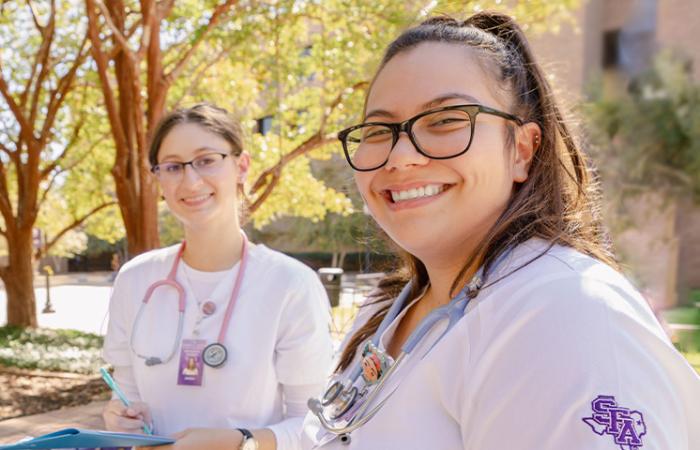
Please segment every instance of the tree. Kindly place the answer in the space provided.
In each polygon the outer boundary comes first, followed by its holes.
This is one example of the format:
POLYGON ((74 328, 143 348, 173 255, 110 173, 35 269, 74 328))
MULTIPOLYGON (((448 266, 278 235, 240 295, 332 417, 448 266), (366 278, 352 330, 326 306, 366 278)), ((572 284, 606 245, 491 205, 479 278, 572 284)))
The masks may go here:
MULTIPOLYGON (((269 118, 274 122, 271 133, 250 136, 253 165, 248 209, 257 227, 286 214, 320 218, 328 211, 343 214, 350 212, 350 202, 311 174, 308 157, 327 158, 335 148, 335 132, 360 110, 363 94, 380 50, 400 29, 431 12, 460 12, 499 5, 500 1, 440 2, 386 0, 374 2, 334 0, 303 2, 290 0, 250 1, 166 1, 86 0, 92 52, 100 78, 116 150, 113 174, 131 255, 158 246, 156 185, 149 173, 146 153, 149 137, 166 108, 212 98, 236 111, 250 130, 256 119, 269 118), (111 43, 108 47, 100 43, 104 35, 111 43)), ((578 4, 578 0, 539 1, 518 2, 511 10, 530 22, 547 19, 550 24, 569 14, 569 9, 578 4)))
POLYGON ((628 84, 627 89, 619 90, 613 95, 596 97, 584 109, 591 120, 591 135, 606 194, 606 221, 611 227, 622 254, 622 259, 631 267, 642 286, 649 289, 657 307, 675 305, 677 269, 680 251, 676 228, 677 213, 681 201, 691 200, 700 204, 700 85, 693 81, 688 64, 665 53, 658 56, 650 70, 628 84))
POLYGON ((215 98, 237 113, 250 131, 258 121, 265 132, 252 134, 247 141, 253 156, 248 208, 256 228, 260 228, 281 217, 293 216, 322 221, 327 212, 345 215, 353 212, 351 203, 345 195, 329 186, 311 170, 309 159, 327 159, 340 151, 335 132, 359 119, 365 92, 384 46, 409 24, 416 23, 430 14, 453 13, 463 16, 465 12, 496 7, 517 14, 519 20, 539 31, 570 17, 571 9, 579 4, 577 0, 514 2, 505 7, 498 1, 425 1, 385 0, 372 2, 339 0, 325 0, 321 2, 282 1, 258 2, 213 31, 205 51, 193 58, 201 69, 194 69, 182 79, 186 82, 174 88, 174 104, 183 104, 201 99, 215 98), (242 40, 239 35, 255 37, 242 40))
POLYGON ((164 113, 168 92, 208 33, 236 4, 236 0, 228 0, 213 7, 208 6, 210 2, 183 2, 184 6, 176 6, 174 1, 141 0, 138 4, 122 0, 114 0, 104 3, 100 0, 85 0, 89 37, 92 44, 92 55, 98 72, 115 148, 115 158, 112 170, 120 209, 127 236, 129 254, 134 255, 158 246, 157 213, 157 188, 148 166, 148 143, 150 135, 164 113), (191 16, 183 14, 178 15, 182 28, 167 25, 166 20, 176 20, 170 15, 178 8, 187 9, 191 16), (103 42, 105 35, 111 44, 107 47, 103 42))
POLYGON ((33 282, 33 267, 34 259, 51 250, 63 236, 84 223, 87 218, 110 205, 110 201, 88 204, 89 208, 59 229, 52 238, 39 247, 33 245, 33 234, 40 211, 65 174, 82 160, 77 143, 82 137, 85 115, 74 115, 69 106, 69 97, 80 97, 78 80, 84 70, 88 50, 86 30, 82 19, 70 11, 72 4, 62 4, 59 9, 54 0, 38 6, 31 2, 3 2, 0 17, 0 96, 3 112, 0 117, 0 212, 2 219, 0 234, 6 241, 9 265, 0 268, 0 275, 5 285, 8 300, 7 307, 8 325, 37 326, 33 282))

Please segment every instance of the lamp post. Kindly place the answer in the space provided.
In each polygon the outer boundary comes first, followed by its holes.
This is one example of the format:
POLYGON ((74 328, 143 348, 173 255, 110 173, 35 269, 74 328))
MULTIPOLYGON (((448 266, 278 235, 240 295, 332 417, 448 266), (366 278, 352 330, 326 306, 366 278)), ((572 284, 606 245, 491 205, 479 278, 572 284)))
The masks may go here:
POLYGON ((46 314, 49 313, 56 313, 51 303, 50 296, 50 276, 54 274, 52 267, 49 265, 44 265, 43 269, 45 273, 46 291, 46 303, 42 313, 46 314))

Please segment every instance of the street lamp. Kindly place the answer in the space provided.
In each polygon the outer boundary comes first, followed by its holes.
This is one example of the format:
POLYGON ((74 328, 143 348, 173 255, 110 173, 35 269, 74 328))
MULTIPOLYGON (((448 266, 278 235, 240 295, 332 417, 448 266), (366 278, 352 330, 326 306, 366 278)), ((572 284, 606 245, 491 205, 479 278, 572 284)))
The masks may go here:
POLYGON ((46 303, 42 313, 46 314, 49 313, 56 313, 52 306, 50 298, 50 276, 54 274, 52 267, 49 265, 44 265, 43 269, 45 273, 46 289, 46 303))

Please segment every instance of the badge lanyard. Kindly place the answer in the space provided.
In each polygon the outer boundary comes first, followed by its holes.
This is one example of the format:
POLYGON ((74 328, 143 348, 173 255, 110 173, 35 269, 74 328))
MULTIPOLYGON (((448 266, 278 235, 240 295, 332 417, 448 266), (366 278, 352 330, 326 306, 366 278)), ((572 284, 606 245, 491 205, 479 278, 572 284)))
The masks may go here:
MULTIPOLYGON (((177 351, 182 337, 185 307, 185 292, 183 287, 176 279, 177 269, 187 243, 183 241, 176 256, 170 271, 165 279, 152 284, 147 290, 134 320, 130 341, 130 347, 136 356, 145 360, 146 366, 151 366, 166 363, 171 360, 177 351), (158 288, 164 286, 173 287, 178 293, 178 329, 172 349, 165 359, 159 357, 142 355, 135 350, 134 339, 144 308, 151 299, 154 291, 158 288)), ((227 361, 228 351, 223 344, 231 317, 237 300, 246 269, 248 252, 248 244, 246 235, 242 233, 242 245, 240 266, 226 310, 217 341, 206 346, 202 352, 202 358, 205 364, 215 368, 222 366, 227 361)), ((202 307, 212 310, 216 306, 207 301, 202 307)))

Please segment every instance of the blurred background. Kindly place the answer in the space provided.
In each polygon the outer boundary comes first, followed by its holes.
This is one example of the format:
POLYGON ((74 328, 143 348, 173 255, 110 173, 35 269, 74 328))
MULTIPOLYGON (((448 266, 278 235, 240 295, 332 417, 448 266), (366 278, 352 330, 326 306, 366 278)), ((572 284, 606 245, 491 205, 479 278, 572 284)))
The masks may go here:
POLYGON ((146 159, 149 136, 159 119, 170 109, 211 100, 233 112, 242 121, 253 162, 246 204, 249 220, 245 228, 253 240, 283 251, 317 269, 332 301, 336 339, 343 336, 360 300, 394 262, 389 248, 378 236, 357 195, 334 133, 359 120, 366 88, 385 45, 403 29, 437 13, 462 17, 487 8, 512 13, 525 30, 573 126, 598 173, 604 196, 603 217, 625 272, 642 291, 676 345, 696 368, 700 369, 700 44, 695 35, 700 25, 700 2, 693 0, 492 0, 476 1, 352 0, 204 1, 0 0, 0 335, 0 422, 0 439, 13 433, 10 419, 107 398, 97 375, 111 283, 121 264, 143 251, 179 242, 183 233, 161 202, 146 159))

